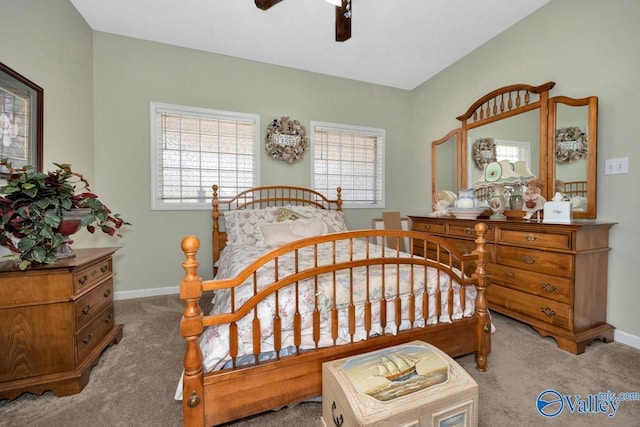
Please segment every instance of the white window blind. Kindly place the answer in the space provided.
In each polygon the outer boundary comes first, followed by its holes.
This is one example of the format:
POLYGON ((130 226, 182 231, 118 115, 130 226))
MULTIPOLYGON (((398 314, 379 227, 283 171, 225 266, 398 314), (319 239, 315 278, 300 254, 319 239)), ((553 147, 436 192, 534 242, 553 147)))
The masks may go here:
POLYGON ((217 184, 220 188, 219 196, 223 198, 235 195, 239 192, 258 185, 259 170, 258 159, 258 142, 259 115, 239 113, 155 103, 151 103, 152 187, 152 209, 178 210, 183 209, 211 209, 212 185, 217 184))
POLYGON ((495 140, 496 144, 496 156, 498 160, 508 160, 512 163, 523 160, 530 163, 530 142, 502 140, 495 140))
POLYGON ((334 195, 337 187, 342 187, 343 206, 353 208, 384 208, 384 145, 385 133, 384 129, 359 127, 317 122, 311 122, 312 160, 312 182, 315 190, 328 195, 334 195))

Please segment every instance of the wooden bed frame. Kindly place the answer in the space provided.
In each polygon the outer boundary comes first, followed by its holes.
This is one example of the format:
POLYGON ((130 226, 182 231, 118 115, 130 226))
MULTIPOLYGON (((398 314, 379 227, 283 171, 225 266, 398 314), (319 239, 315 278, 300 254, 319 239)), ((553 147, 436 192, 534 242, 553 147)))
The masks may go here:
MULTIPOLYGON (((184 237, 181 246, 186 258, 182 265, 186 273, 180 285, 180 296, 186 304, 181 322, 181 333, 186 343, 183 380, 183 422, 185 426, 217 425, 322 395, 321 372, 323 363, 329 361, 416 340, 428 341, 453 357, 475 353, 478 370, 485 371, 491 347, 490 318, 487 310, 486 289, 490 280, 485 272, 485 235, 487 228, 483 222, 475 225, 477 248, 470 254, 462 254, 442 239, 422 232, 397 230, 360 230, 322 235, 293 242, 273 250, 255 262, 236 278, 221 280, 204 280, 197 275, 199 239, 193 236, 184 237), (474 315, 458 320, 402 330, 396 321, 394 334, 384 333, 351 343, 301 351, 299 347, 292 356, 279 357, 272 361, 256 362, 249 366, 234 367, 206 373, 198 341, 206 326, 229 323, 232 344, 229 350, 232 356, 238 354, 236 321, 247 315, 253 316, 253 347, 259 351, 260 328, 253 309, 259 301, 287 286, 297 286, 298 281, 324 274, 351 272, 356 267, 381 265, 386 269, 409 265, 413 276, 413 266, 433 267, 449 275, 462 286, 461 298, 463 302, 466 286, 474 286, 477 291, 474 315), (293 274, 274 278, 274 282, 234 312, 206 315, 201 311, 200 300, 204 293, 238 286, 261 266, 275 262, 285 254, 340 240, 388 241, 387 238, 408 239, 411 257, 400 257, 398 248, 388 248, 392 256, 354 260, 343 262, 297 271, 293 274), (413 254, 414 242, 416 247, 425 248, 428 254, 427 258, 413 254), (472 273, 461 277, 460 270, 472 273)), ((331 200, 312 190, 289 186, 263 187, 247 191, 229 200, 218 200, 218 187, 214 185, 213 210, 213 233, 214 263, 225 243, 225 233, 219 229, 220 206, 233 209, 257 209, 272 205, 311 205, 319 208, 339 210, 341 206, 340 188, 337 199, 331 200)), ((371 322, 371 305, 380 304, 380 324, 385 324, 388 304, 392 304, 395 319, 399 319, 403 303, 407 305, 413 323, 416 312, 416 297, 412 291, 407 303, 397 297, 377 302, 365 302, 364 323, 368 332, 371 322)), ((353 300, 353 289, 350 290, 352 303, 340 325, 348 324, 351 334, 355 326, 353 300)), ((337 335, 338 311, 335 307, 331 307, 330 329, 334 340, 337 335)), ((300 340, 300 313, 295 313, 294 332, 297 347, 300 340)), ((319 332, 320 323, 314 312, 313 322, 314 338, 319 332)), ((279 319, 274 319, 274 337, 279 337, 279 319)), ((453 293, 449 291, 449 315, 452 309, 453 293)), ((386 284, 382 287, 391 286, 400 288, 398 283, 386 284)), ((439 300, 436 305, 439 316, 441 304, 439 300)))
POLYGON ((564 182, 562 191, 566 196, 570 198, 576 196, 587 197, 587 181, 573 181, 569 182, 564 182))

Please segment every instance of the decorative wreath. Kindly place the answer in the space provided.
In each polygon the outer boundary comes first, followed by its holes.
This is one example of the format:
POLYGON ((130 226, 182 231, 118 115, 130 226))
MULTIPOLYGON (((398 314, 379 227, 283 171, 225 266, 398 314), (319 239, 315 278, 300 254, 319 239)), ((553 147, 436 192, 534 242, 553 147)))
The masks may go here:
POLYGON ((482 138, 476 140, 473 145, 473 158, 476 162, 476 166, 480 169, 483 169, 485 164, 497 161, 496 143, 493 138, 482 138))
POLYGON ((269 155, 275 159, 282 160, 290 164, 303 158, 304 151, 308 148, 309 144, 306 134, 306 130, 304 126, 300 124, 298 120, 289 120, 289 117, 284 116, 279 119, 274 119, 272 123, 267 126, 267 133, 265 141, 265 148, 269 155))
POLYGON ((575 160, 587 158, 588 148, 587 135, 578 127, 567 127, 567 128, 556 129, 556 147, 555 152, 556 160, 561 163, 569 163, 575 160))

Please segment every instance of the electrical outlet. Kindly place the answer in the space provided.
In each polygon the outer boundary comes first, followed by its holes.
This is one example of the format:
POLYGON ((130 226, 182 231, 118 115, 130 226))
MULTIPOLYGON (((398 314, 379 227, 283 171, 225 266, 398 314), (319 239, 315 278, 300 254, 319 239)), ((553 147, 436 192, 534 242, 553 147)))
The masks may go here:
POLYGON ((621 158, 609 159, 605 160, 605 175, 622 174, 628 174, 628 157, 623 157, 625 158, 621 158))

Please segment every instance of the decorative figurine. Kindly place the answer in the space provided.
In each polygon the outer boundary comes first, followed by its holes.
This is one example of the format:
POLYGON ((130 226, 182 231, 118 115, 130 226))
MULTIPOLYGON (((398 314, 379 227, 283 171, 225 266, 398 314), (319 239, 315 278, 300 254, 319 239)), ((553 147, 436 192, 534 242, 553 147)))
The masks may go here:
POLYGON ((528 182, 526 188, 525 193, 523 198, 524 202, 524 205, 522 209, 526 212, 525 216, 523 218, 528 220, 536 213, 544 208, 545 198, 541 194, 541 190, 542 184, 540 180, 535 179, 528 182))
POLYGON ((436 196, 437 200, 436 204, 434 207, 434 212, 432 212, 431 216, 439 218, 448 218, 453 216, 449 211, 449 207, 453 207, 456 201, 456 194, 452 192, 447 190, 439 191, 436 196))

